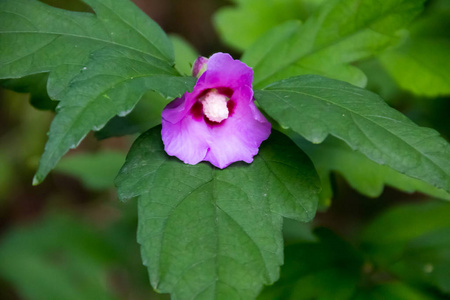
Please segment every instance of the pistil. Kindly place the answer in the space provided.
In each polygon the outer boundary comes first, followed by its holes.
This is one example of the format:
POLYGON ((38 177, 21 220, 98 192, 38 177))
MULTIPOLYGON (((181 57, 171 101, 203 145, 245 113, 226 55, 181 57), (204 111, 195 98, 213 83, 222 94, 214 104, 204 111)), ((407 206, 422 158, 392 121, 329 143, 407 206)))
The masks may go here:
POLYGON ((227 105, 227 101, 230 100, 225 96, 217 92, 217 90, 211 90, 206 94, 202 100, 203 110, 204 114, 210 121, 219 123, 228 118, 229 112, 227 105))

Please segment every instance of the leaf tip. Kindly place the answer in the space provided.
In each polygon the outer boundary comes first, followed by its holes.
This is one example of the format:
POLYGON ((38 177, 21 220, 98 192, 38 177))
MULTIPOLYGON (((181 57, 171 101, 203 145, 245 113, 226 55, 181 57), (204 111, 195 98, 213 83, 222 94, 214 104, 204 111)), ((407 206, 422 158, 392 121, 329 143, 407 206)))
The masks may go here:
POLYGON ((120 187, 120 186, 116 185, 118 184, 116 182, 115 185, 117 189, 117 195, 119 200, 123 203, 127 203, 132 197, 131 197, 125 193, 123 193, 120 187))
POLYGON ((43 181, 43 177, 42 179, 40 175, 39 177, 37 174, 33 177, 32 184, 33 186, 37 186, 38 185, 43 181))

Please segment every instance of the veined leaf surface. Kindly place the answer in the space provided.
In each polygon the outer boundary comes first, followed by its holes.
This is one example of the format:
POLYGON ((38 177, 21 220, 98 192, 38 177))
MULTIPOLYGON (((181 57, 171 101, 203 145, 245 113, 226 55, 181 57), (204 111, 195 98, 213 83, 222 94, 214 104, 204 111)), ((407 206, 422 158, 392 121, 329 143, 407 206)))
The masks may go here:
POLYGON ((51 98, 60 100, 58 95, 68 84, 73 77, 78 74, 88 61, 90 53, 101 48, 113 46, 132 50, 152 56, 157 59, 173 64, 173 51, 169 40, 161 28, 131 2, 126 0, 83 0, 95 11, 95 15, 90 13, 67 11, 49 6, 39 1, 25 0, 5 0, 0 2, 0 78, 18 78, 35 73, 50 72, 48 91, 51 98))
MULTIPOLYGON (((324 3, 314 14, 303 23, 292 30, 281 40, 273 31, 269 32, 246 51, 243 56, 243 61, 254 68, 255 74, 254 83, 256 87, 261 88, 272 82, 294 76, 308 74, 316 74, 346 81, 362 87, 366 84, 366 78, 362 71, 349 64, 376 54, 397 42, 399 37, 395 35, 396 31, 404 27, 421 11, 424 0, 389 0, 385 1, 369 0, 329 0, 324 3), (271 38, 275 39, 269 44, 271 38)), ((274 31, 281 30, 276 27, 274 31)))
POLYGON ((450 51, 450 36, 448 32, 450 29, 450 6, 447 1, 442 1, 440 6, 438 1, 430 3, 431 9, 423 16, 422 16, 409 27, 409 33, 404 42, 400 47, 385 52, 379 57, 382 64, 399 85, 400 87, 417 95, 430 97, 450 95, 450 61, 448 58, 450 51))
POLYGON ((157 91, 165 96, 172 99, 181 95, 192 88, 195 82, 194 77, 180 77, 174 69, 165 63, 148 55, 125 49, 109 47, 97 51, 92 54, 90 61, 82 72, 72 80, 70 89, 64 92, 62 99, 57 108, 57 114, 50 127, 49 138, 37 172, 34 179, 34 184, 40 183, 66 152, 71 148, 75 148, 90 130, 99 130, 112 118, 116 115, 124 116, 131 111, 145 92, 151 90, 157 91))
POLYGON ((63 155, 71 148, 75 148, 90 130, 98 130, 116 115, 124 115, 131 111, 144 92, 154 90, 169 98, 175 98, 192 87, 194 79, 181 76, 173 67, 174 61, 171 43, 161 28, 131 2, 126 0, 86 0, 85 3, 91 6, 95 14, 90 13, 67 11, 46 5, 38 1, 24 0, 13 1, 5 0, 0 3, 0 78, 18 78, 39 73, 49 73, 47 88, 50 97, 60 101, 55 119, 50 129, 48 141, 33 183, 40 183, 63 155))
MULTIPOLYGON (((380 165, 369 159, 360 152, 353 150, 347 145, 344 142, 330 136, 323 143, 316 145, 300 138, 294 138, 295 142, 307 153, 312 160, 321 178, 325 180, 329 181, 330 172, 334 171, 340 174, 347 180, 350 185, 360 193, 370 197, 378 197, 383 191, 385 185, 391 186, 408 193, 417 192, 421 192, 441 199, 450 200, 450 194, 423 181, 402 174, 385 165, 380 165)), ((323 189, 321 195, 329 200, 332 196, 332 192, 329 188, 328 195, 324 195, 323 189)), ((327 183, 322 181, 322 186, 327 183)))
POLYGON ((164 152, 159 126, 142 135, 134 144, 116 181, 121 200, 138 196, 139 216, 138 240, 141 245, 144 264, 148 267, 153 287, 161 292, 170 292, 173 299, 254 299, 264 283, 271 284, 277 279, 283 256, 282 227, 282 216, 306 222, 313 218, 317 204, 318 179, 313 166, 305 154, 283 135, 275 131, 261 147, 252 164, 236 163, 223 170, 216 169, 209 164, 186 165, 175 158, 170 157, 164 152))
POLYGON ((255 91, 255 98, 265 111, 285 128, 290 128, 310 141, 317 144, 322 142, 330 134, 344 141, 353 149, 359 151, 372 160, 380 164, 384 164, 411 177, 419 179, 448 192, 450 191, 450 146, 434 129, 419 127, 399 112, 387 105, 379 96, 368 91, 351 85, 347 83, 314 75, 294 77, 271 84, 263 90, 255 91))

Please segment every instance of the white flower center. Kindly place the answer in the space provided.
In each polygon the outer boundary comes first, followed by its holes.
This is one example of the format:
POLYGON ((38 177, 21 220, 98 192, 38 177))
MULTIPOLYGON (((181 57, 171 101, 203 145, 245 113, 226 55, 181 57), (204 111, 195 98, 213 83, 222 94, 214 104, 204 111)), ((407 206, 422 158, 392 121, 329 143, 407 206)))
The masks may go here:
POLYGON ((216 122, 220 122, 228 118, 229 112, 227 105, 228 98, 225 96, 219 93, 214 89, 206 94, 202 101, 204 115, 211 121, 216 122))

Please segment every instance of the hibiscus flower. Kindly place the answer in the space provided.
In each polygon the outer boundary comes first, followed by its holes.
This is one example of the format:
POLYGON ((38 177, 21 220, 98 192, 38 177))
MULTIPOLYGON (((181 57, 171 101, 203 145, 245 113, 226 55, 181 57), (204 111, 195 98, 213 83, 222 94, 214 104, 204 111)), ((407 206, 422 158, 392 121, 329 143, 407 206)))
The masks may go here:
POLYGON ((162 139, 167 153, 178 158, 188 164, 196 164, 202 161, 208 161, 215 166, 221 169, 236 161, 252 162, 262 142, 270 136, 271 125, 254 104, 252 85, 253 70, 242 62, 233 59, 229 54, 221 53, 216 53, 208 59, 201 57, 195 62, 193 69, 193 76, 200 76, 192 92, 187 92, 180 98, 176 98, 165 107, 162 113, 162 139))

